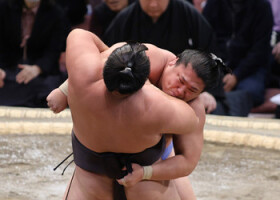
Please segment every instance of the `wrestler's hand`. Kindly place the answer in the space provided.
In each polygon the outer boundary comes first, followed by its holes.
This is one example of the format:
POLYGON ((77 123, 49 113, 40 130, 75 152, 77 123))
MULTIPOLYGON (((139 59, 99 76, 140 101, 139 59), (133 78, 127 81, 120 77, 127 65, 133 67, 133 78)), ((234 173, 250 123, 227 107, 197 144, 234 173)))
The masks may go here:
POLYGON ((20 64, 19 63, 18 68, 22 69, 16 76, 16 82, 20 84, 22 83, 27 84, 32 80, 38 76, 41 72, 41 69, 36 65, 28 65, 20 64))
POLYGON ((63 92, 58 88, 56 88, 47 96, 46 100, 49 107, 54 113, 58 113, 62 111, 66 108, 68 104, 67 100, 67 96, 65 96, 63 92))
POLYGON ((217 105, 217 102, 214 96, 207 92, 202 92, 204 93, 201 93, 199 97, 200 97, 201 101, 203 104, 205 108, 206 113, 208 114, 212 112, 212 111, 216 109, 217 105))
POLYGON ((125 176, 121 179, 117 179, 117 182, 122 185, 126 187, 129 187, 134 186, 134 185, 142 180, 144 171, 142 166, 133 163, 132 166, 133 172, 128 174, 128 175, 125 176))
POLYGON ((1 89, 4 85, 4 80, 6 76, 6 75, 5 71, 0 68, 0 87, 1 89))

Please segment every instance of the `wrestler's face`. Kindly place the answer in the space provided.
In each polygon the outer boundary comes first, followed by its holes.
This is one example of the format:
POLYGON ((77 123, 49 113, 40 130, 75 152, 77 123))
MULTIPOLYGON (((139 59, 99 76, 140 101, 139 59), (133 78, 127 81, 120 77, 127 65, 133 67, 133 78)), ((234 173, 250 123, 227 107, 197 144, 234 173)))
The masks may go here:
POLYGON ((142 9, 146 14, 152 18, 154 22, 165 12, 168 6, 170 0, 141 0, 139 1, 142 9))
POLYGON ((161 90, 170 95, 188 102, 194 99, 204 90, 205 86, 205 85, 202 79, 198 77, 196 73, 193 69, 191 64, 190 62, 187 66, 187 68, 184 64, 180 64, 176 66, 175 65, 175 64, 167 66, 164 71, 162 75, 161 84, 161 90))
POLYGON ((128 6, 128 0, 104 0, 107 5, 112 11, 117 12, 121 11, 123 9, 128 6))
POLYGON ((41 0, 24 0, 25 4, 27 7, 27 8, 31 9, 39 5, 40 1, 41 0))

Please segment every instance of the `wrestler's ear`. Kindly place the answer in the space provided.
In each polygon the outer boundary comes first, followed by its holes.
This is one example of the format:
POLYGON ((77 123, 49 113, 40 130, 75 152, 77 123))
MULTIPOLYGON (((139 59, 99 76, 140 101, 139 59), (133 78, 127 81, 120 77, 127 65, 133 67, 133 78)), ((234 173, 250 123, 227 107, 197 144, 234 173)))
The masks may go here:
POLYGON ((175 66, 176 63, 178 59, 178 57, 176 57, 176 58, 170 61, 169 60, 168 66, 172 67, 175 66))

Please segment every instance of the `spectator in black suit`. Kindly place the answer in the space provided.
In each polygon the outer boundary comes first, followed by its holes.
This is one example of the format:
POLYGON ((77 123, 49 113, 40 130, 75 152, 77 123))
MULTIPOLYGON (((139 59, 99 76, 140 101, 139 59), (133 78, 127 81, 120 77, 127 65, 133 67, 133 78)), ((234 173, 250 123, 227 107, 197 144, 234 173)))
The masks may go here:
POLYGON ((264 102, 265 84, 265 80, 271 52, 270 41, 273 24, 273 17, 271 7, 268 1, 264 0, 208 0, 203 12, 204 15, 215 31, 220 52, 220 56, 233 71, 233 75, 226 75, 223 80, 224 84, 224 89, 231 94, 235 92, 243 92, 247 97, 241 101, 248 101, 247 106, 243 107, 239 107, 242 105, 236 102, 241 100, 241 98, 234 99, 229 98, 231 106, 229 107, 249 113, 252 107, 256 107, 264 102))
POLYGON ((0 3, 0 67, 2 70, 0 79, 3 81, 2 87, 0 90, 0 105, 14 106, 47 107, 45 100, 48 93, 58 86, 62 80, 58 65, 58 59, 61 52, 65 38, 65 19, 62 10, 58 8, 52 0, 39 0, 35 1, 25 0, 2 0, 0 3))
POLYGON ((94 8, 91 16, 90 31, 97 35, 98 36, 102 39, 105 32, 111 22, 119 12, 128 6, 136 0, 119 0, 115 1, 109 0, 105 0, 102 2, 94 8))
POLYGON ((83 22, 84 20, 84 18, 87 12, 87 0, 55 0, 59 6, 60 5, 62 7, 68 20, 69 20, 70 25, 73 26, 77 25, 83 22))

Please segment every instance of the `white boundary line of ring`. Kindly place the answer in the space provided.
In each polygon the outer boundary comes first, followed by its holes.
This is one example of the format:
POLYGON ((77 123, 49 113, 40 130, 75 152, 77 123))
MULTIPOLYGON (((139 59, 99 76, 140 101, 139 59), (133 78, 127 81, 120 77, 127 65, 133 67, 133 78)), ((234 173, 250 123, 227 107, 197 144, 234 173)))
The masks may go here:
MULTIPOLYGON (((280 120, 276 119, 267 119, 239 117, 218 116, 212 115, 206 115, 206 122, 204 130, 204 137, 205 141, 238 145, 253 147, 260 147, 268 149, 280 150, 280 120)), ((33 108, 11 107, 0 106, 0 135, 13 134, 70 134, 72 129, 71 114, 69 108, 59 114, 55 114, 48 109, 38 108, 33 108)))

